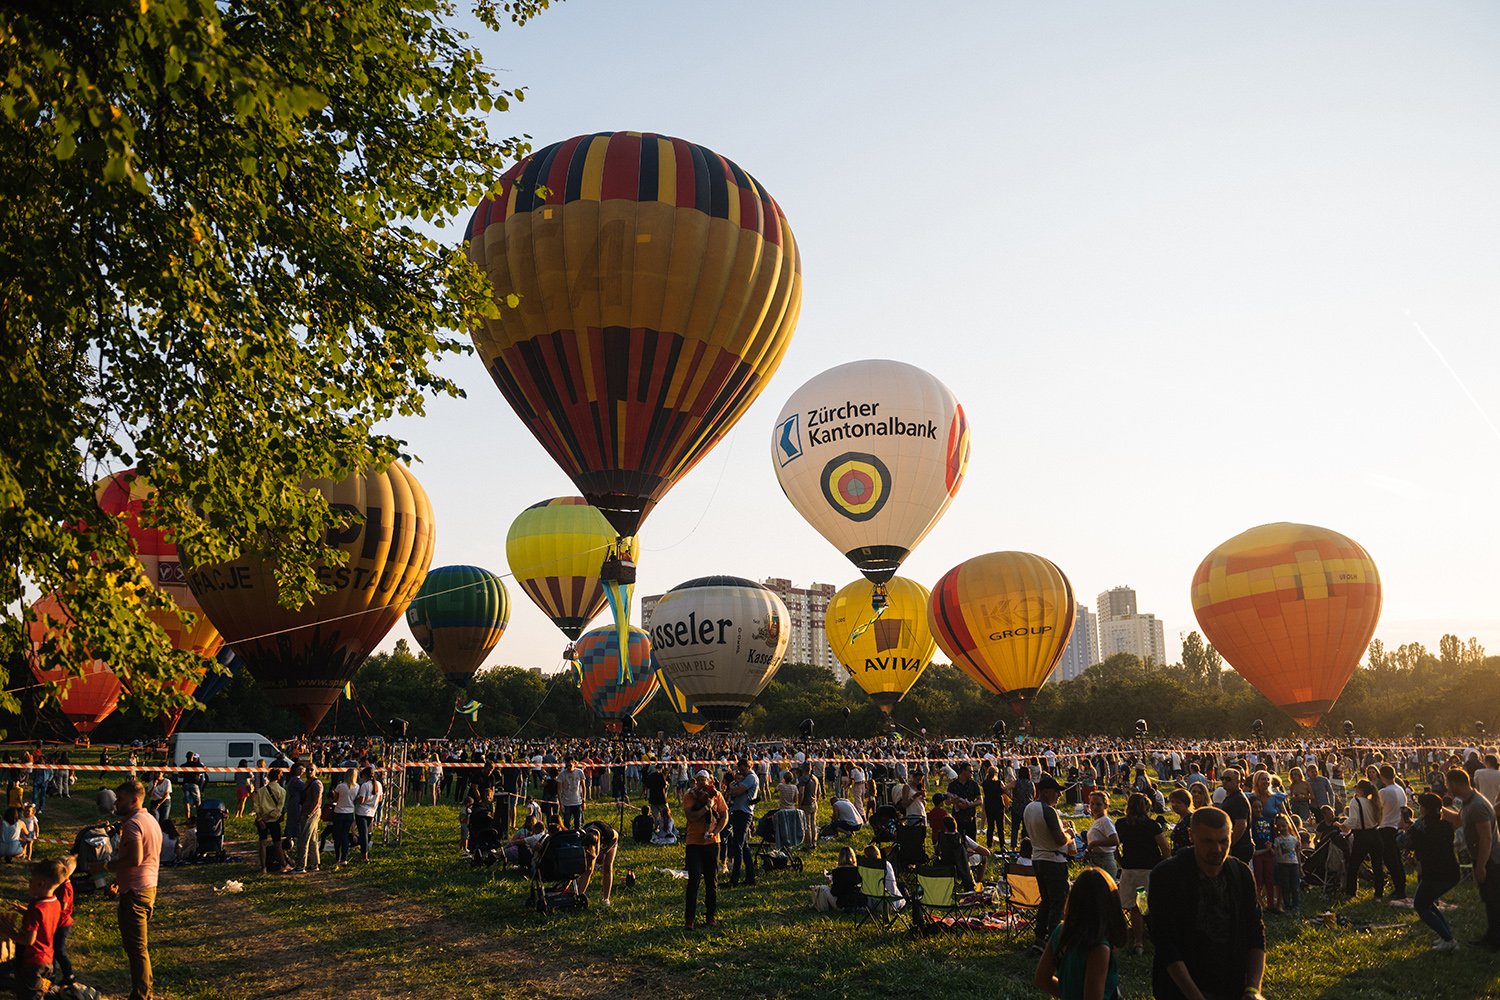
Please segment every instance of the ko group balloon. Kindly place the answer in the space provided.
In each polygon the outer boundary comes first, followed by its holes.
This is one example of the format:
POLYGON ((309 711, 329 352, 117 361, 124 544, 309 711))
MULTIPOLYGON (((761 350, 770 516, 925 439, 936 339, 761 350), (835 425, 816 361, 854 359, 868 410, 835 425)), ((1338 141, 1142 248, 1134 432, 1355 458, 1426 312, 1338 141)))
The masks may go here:
POLYGON ((963 410, 945 384, 920 368, 894 360, 855 361, 823 372, 794 392, 778 416, 772 438, 772 454, 781 487, 798 512, 875 584, 885 584, 944 513, 961 484, 969 454, 969 431, 963 410))
MULTIPOLYGON (((600 576, 601 565, 617 534, 601 513, 581 497, 560 497, 538 503, 522 512, 511 525, 506 540, 506 553, 512 574, 527 595, 569 640, 575 641, 604 608, 608 600, 600 576)), ((632 539, 627 550, 632 560, 638 553, 638 545, 632 539)))
POLYGON ((416 641, 442 671, 449 682, 464 689, 503 635, 509 619, 510 607, 507 591, 500 577, 480 567, 459 565, 441 567, 430 570, 406 614, 407 623, 416 641))
POLYGON ((1217 546, 1202 562, 1193 577, 1192 598, 1195 615, 1209 641, 1246 680, 1303 727, 1315 726, 1332 707, 1367 649, 1379 619, 1383 595, 1378 572, 1368 553, 1357 543, 1339 532, 1311 525, 1276 523, 1254 527, 1217 546))
POLYGON ((1010 551, 976 556, 948 571, 933 590, 930 604, 932 627, 938 644, 954 663, 987 690, 1005 697, 1017 711, 1023 711, 1050 675, 1066 649, 1073 628, 1076 604, 1070 582, 1052 561, 1030 553, 1010 551))
POLYGON ((825 633, 832 650, 863 690, 886 712, 902 699, 920 677, 937 647, 929 626, 929 591, 918 583, 898 576, 887 583, 887 606, 878 614, 871 608, 874 585, 863 578, 841 588, 828 603, 825 619, 825 633))
POLYGON ((657 665, 652 656, 651 644, 644 630, 631 627, 628 650, 629 668, 621 671, 618 632, 613 628, 601 628, 585 633, 578 641, 578 661, 581 673, 581 693, 586 704, 605 722, 606 731, 620 733, 625 720, 632 719, 648 704, 658 689, 657 665), (623 683, 619 678, 623 672, 629 676, 623 683))
POLYGON ((298 609, 284 607, 278 599, 274 562, 251 551, 230 562, 191 567, 188 580, 204 609, 274 704, 295 712, 308 732, 313 731, 368 655, 402 615, 420 587, 431 561, 434 543, 432 509, 424 489, 399 461, 381 471, 352 475, 340 481, 314 480, 312 486, 322 492, 334 509, 362 515, 364 519, 332 534, 328 543, 349 555, 343 566, 325 565, 317 567, 318 584, 331 589, 315 595, 298 609))
POLYGON ((501 392, 544 448, 622 537, 630 537, 669 488, 713 447, 752 402, 780 363, 798 319, 802 293, 800 255, 782 211, 760 184, 728 159, 687 141, 646 133, 620 132, 579 136, 538 149, 501 176, 497 193, 479 203, 464 233, 469 256, 491 282, 500 312, 473 333, 475 347, 501 392))
POLYGON ((690 580, 672 589, 658 601, 649 623, 653 652, 663 672, 715 729, 727 729, 764 689, 779 668, 789 642, 790 619, 783 600, 761 584, 733 576, 714 576, 690 580))
MULTIPOLYGON (((167 611, 151 611, 150 617, 167 635, 174 648, 193 651, 204 658, 203 669, 175 685, 186 693, 192 693, 207 673, 209 662, 218 652, 223 643, 221 634, 201 608, 187 581, 177 546, 163 529, 142 524, 141 515, 153 491, 147 481, 131 469, 102 478, 95 486, 97 503, 105 513, 122 518, 133 543, 136 555, 152 585, 173 599, 179 608, 194 614, 194 621, 186 626, 178 615, 167 611)), ((161 716, 166 735, 173 733, 184 712, 181 708, 161 716)))
POLYGON ((32 672, 41 684, 61 684, 57 696, 62 714, 80 735, 88 735, 116 709, 123 687, 119 678, 107 663, 94 659, 86 664, 82 676, 69 679, 66 670, 60 669, 41 670, 36 652, 52 633, 69 628, 74 620, 55 594, 47 594, 32 605, 28 631, 32 652, 30 659, 32 672))

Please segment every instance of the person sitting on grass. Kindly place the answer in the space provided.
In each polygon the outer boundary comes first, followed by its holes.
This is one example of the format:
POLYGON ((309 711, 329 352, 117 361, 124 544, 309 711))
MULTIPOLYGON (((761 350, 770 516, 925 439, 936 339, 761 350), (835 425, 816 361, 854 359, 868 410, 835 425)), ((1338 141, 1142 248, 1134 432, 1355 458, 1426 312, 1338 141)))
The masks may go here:
POLYGON ((1034 984, 1047 994, 1068 1000, 1111 1000, 1119 994, 1119 975, 1116 954, 1126 944, 1126 924, 1119 900, 1117 885, 1108 873, 1095 866, 1082 872, 1073 883, 1065 901, 1062 919, 1051 933, 1036 967, 1034 984))
POLYGON ((819 832, 820 839, 827 839, 840 834, 848 837, 864 827, 864 817, 851 800, 835 793, 831 799, 832 821, 819 832))
POLYGON ((25 846, 22 839, 23 830, 19 807, 12 806, 6 809, 0 821, 0 858, 7 864, 24 855, 25 846))
POLYGON ((853 848, 847 845, 839 848, 836 865, 830 875, 830 889, 839 910, 851 910, 857 908, 862 902, 861 883, 855 854, 853 848))
POLYGON ((502 849, 505 858, 507 862, 518 867, 530 867, 535 852, 546 835, 546 828, 540 819, 533 819, 516 831, 502 849))
POLYGON ((15 995, 23 1000, 41 1000, 49 993, 54 972, 55 943, 62 916, 62 905, 55 893, 63 880, 58 862, 40 861, 31 864, 29 889, 30 903, 14 936, 16 947, 15 976, 15 995))

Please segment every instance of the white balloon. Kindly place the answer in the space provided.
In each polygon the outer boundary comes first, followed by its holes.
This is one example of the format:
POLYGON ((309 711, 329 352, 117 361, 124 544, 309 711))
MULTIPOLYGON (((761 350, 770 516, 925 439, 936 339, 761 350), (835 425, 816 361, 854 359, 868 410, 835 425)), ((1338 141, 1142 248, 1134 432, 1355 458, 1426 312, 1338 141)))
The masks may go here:
POLYGON ((789 644, 790 617, 783 601, 767 588, 750 580, 728 576, 715 576, 690 580, 672 589, 658 601, 649 624, 652 648, 661 670, 715 728, 726 728, 746 709, 776 674, 789 644))
POLYGON ((793 393, 778 417, 772 439, 772 455, 781 487, 800 514, 874 583, 885 583, 946 510, 961 484, 969 453, 968 424, 962 408, 946 385, 921 368, 891 360, 862 360, 822 372, 793 393))

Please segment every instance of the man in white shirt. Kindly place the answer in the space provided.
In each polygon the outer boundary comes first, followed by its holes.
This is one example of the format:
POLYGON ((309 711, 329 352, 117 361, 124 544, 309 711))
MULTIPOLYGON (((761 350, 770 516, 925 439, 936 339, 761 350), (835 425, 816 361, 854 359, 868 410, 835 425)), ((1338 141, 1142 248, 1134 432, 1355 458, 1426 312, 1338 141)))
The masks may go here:
POLYGON ((1036 915, 1034 952, 1041 953, 1050 937, 1052 930, 1061 919, 1068 890, 1068 861, 1076 852, 1071 825, 1065 826, 1055 807, 1062 788, 1051 775, 1044 775, 1036 785, 1037 798, 1027 805, 1023 814, 1023 825, 1032 846, 1033 869, 1036 874, 1041 901, 1036 915))
POLYGON ((1394 768, 1389 764, 1382 764, 1379 769, 1381 786, 1378 792, 1381 804, 1381 818, 1377 829, 1384 863, 1392 882, 1393 893, 1389 899, 1393 902, 1406 899, 1406 884, 1404 868, 1397 840, 1402 808, 1408 804, 1405 791, 1396 780, 1394 768))
POLYGON ((847 796, 862 807, 867 799, 867 780, 865 771, 857 764, 852 766, 846 782, 847 796))
POLYGON ((565 827, 576 830, 582 828, 586 790, 585 776, 583 770, 577 766, 575 759, 570 755, 565 758, 565 767, 558 775, 558 800, 561 811, 562 822, 565 827))

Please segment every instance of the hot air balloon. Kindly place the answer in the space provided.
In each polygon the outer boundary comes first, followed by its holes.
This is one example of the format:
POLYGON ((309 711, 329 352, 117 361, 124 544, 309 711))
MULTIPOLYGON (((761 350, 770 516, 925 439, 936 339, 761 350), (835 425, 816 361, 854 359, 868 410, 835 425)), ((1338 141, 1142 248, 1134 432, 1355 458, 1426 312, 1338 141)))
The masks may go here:
POLYGON ((782 599, 761 584, 733 576, 713 576, 687 581, 660 597, 649 624, 653 651, 662 671, 716 729, 728 729, 775 675, 789 643, 789 614, 782 599))
POLYGON ((1305 728, 1316 725, 1331 708, 1367 649, 1380 615, 1382 596, 1378 570, 1368 554, 1358 543, 1338 532, 1311 525, 1276 523, 1252 528, 1219 545, 1199 564, 1192 586, 1193 609, 1207 639, 1248 682, 1305 728))
POLYGON ((274 563, 251 551, 228 563, 191 567, 188 580, 205 610, 274 704, 295 712, 308 732, 313 731, 367 656, 401 616, 420 587, 432 557, 434 538, 431 508, 425 490, 399 461, 380 471, 351 475, 339 481, 313 480, 312 487, 321 491, 334 508, 363 515, 364 520, 332 533, 329 542, 350 556, 344 566, 321 565, 316 572, 320 585, 332 588, 293 610, 278 601, 274 563))
POLYGON ((216 661, 228 671, 227 673, 208 672, 193 693, 196 700, 205 705, 224 692, 243 669, 243 663, 228 645, 222 647, 216 656, 216 661))
POLYGON ((538 149, 501 176, 496 194, 479 203, 464 232, 470 258, 489 279, 502 308, 473 335, 476 348, 499 389, 543 447, 621 536, 630 536, 671 486, 718 442, 759 393, 781 360, 798 318, 802 290, 799 252, 780 208, 755 180, 725 157, 686 141, 647 133, 619 132, 579 136, 538 149))
POLYGON ((840 589, 829 602, 825 618, 825 631, 830 647, 863 690, 888 714, 921 676, 937 647, 928 624, 930 592, 920 584, 902 577, 892 577, 887 585, 887 607, 878 615, 872 610, 873 584, 866 580, 858 580, 840 589))
MULTIPOLYGON (((166 633, 174 648, 193 651, 204 659, 203 667, 195 675, 177 682, 175 686, 184 693, 193 693, 207 673, 210 661, 224 643, 217 629, 202 610, 187 581, 176 545, 162 528, 144 526, 139 518, 154 489, 133 468, 100 479, 95 488, 97 502, 105 513, 122 517, 146 576, 156 588, 170 596, 179 608, 193 613, 196 617, 191 625, 184 625, 179 615, 166 611, 151 611, 148 616, 166 633)), ((163 714, 161 718, 166 735, 171 736, 185 711, 179 708, 163 714)))
POLYGON ((976 556, 948 571, 933 590, 930 603, 931 625, 938 644, 956 665, 986 689, 1006 698, 1018 713, 1023 712, 1063 655, 1073 628, 1076 606, 1070 581, 1051 561, 1031 553, 1008 551, 976 556))
POLYGON ((612 628, 601 628, 586 633, 578 640, 578 660, 582 678, 581 689, 585 703, 604 721, 607 732, 620 733, 626 720, 632 719, 647 705, 658 689, 658 680, 650 642, 644 630, 631 627, 628 654, 631 664, 626 683, 619 682, 620 673, 618 633, 612 628))
POLYGON ((708 720, 701 715, 688 697, 673 683, 665 672, 658 669, 656 673, 663 692, 687 734, 696 734, 705 728, 708 720))
POLYGON ((462 565, 439 567, 429 572, 406 614, 407 623, 415 639, 443 672, 449 683, 466 690, 472 677, 501 638, 508 622, 510 607, 507 591, 500 577, 480 567, 462 565))
MULTIPOLYGON (((608 604, 605 589, 600 577, 602 560, 615 540, 614 530, 600 512, 581 497, 560 497, 538 503, 524 510, 511 525, 506 540, 507 559, 513 576, 527 595, 570 641, 576 641, 590 622, 608 604)), ((632 538, 624 553, 633 560, 639 549, 632 538)))
POLYGON ((79 734, 86 736, 116 709, 123 687, 119 678, 107 663, 96 659, 88 662, 81 677, 71 677, 62 669, 41 670, 35 652, 51 633, 71 627, 73 618, 55 594, 48 594, 31 606, 32 618, 28 623, 28 633, 33 652, 31 659, 32 672, 41 684, 65 683, 65 687, 58 692, 58 701, 63 715, 79 734))
POLYGON ((772 438, 772 455, 781 487, 797 511, 876 585, 873 607, 879 608, 884 586, 943 514, 961 484, 969 454, 969 430, 963 410, 945 384, 918 367, 890 360, 855 361, 823 372, 795 391, 778 416, 772 438))

